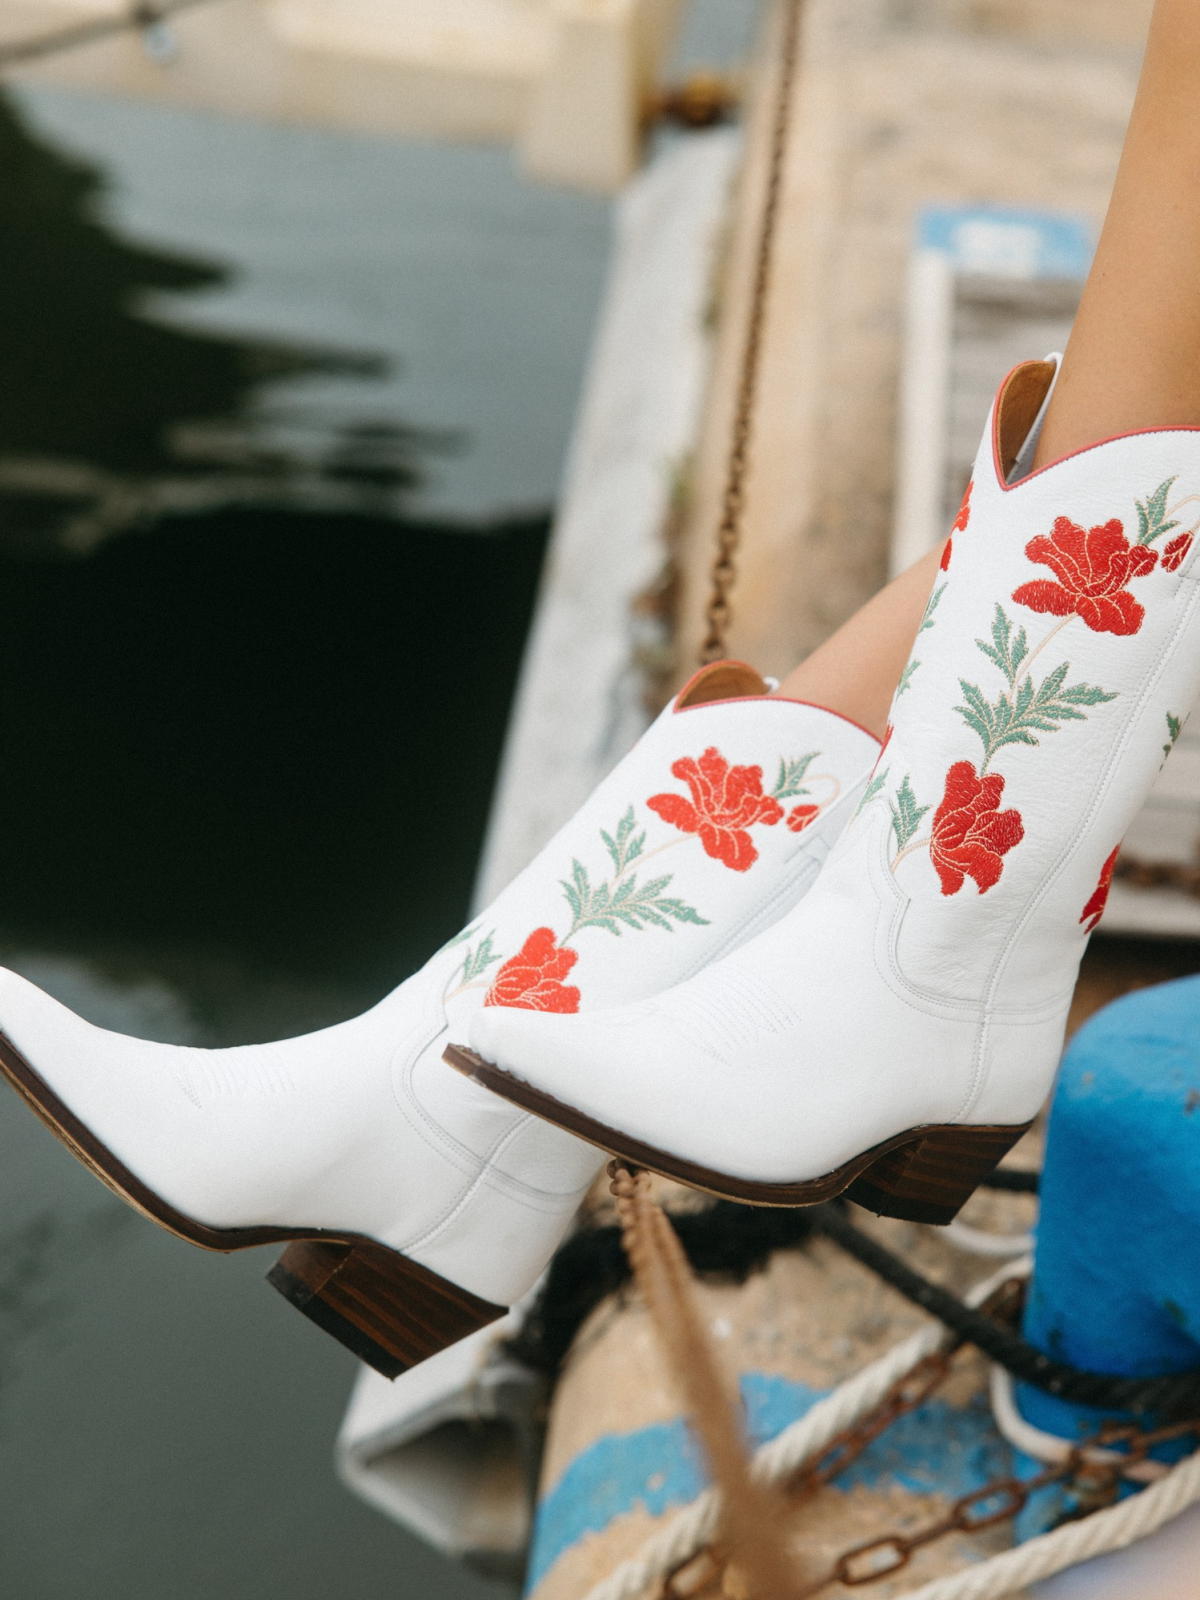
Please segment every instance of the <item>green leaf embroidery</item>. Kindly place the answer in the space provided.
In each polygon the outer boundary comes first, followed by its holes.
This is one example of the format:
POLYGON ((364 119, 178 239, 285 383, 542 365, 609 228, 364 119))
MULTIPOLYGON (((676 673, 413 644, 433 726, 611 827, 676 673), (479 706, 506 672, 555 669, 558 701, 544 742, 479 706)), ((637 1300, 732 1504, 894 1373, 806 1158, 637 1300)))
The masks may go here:
POLYGON ((905 692, 910 685, 912 676, 920 665, 920 661, 914 658, 910 660, 904 669, 899 680, 895 694, 897 698, 905 692))
POLYGON ((893 827, 898 849, 902 850, 916 834, 922 817, 932 808, 928 805, 918 806, 911 787, 909 775, 905 774, 894 801, 889 801, 893 827))
POLYGON ((1001 748, 1011 744, 1039 745, 1040 741, 1034 734, 1057 731, 1062 722, 1087 719, 1082 709, 1115 699, 1117 695, 1084 683, 1064 686, 1069 663, 1064 662, 1050 673, 1035 691, 1031 675, 1025 678, 1014 696, 1002 694, 995 703, 988 702, 978 687, 960 679, 960 685, 966 704, 955 708, 980 738, 984 748, 983 769, 1001 748))
POLYGON ((865 788, 854 815, 855 819, 879 793, 887 779, 889 769, 884 769, 882 772, 872 777, 865 788))
POLYGON ((1177 520, 1166 521, 1166 501, 1171 487, 1177 479, 1173 476, 1161 484, 1158 488, 1145 502, 1136 501, 1139 526, 1137 545, 1149 545, 1158 538, 1180 526, 1177 520))
POLYGON ((673 879, 670 874, 649 880, 640 887, 634 875, 621 882, 591 885, 585 866, 573 859, 571 878, 561 883, 573 915, 572 926, 560 943, 564 943, 585 927, 596 926, 619 936, 624 926, 640 932, 647 925, 674 931, 674 923, 710 924, 695 909, 676 897, 668 897, 664 892, 673 879))
POLYGON ((929 598, 918 629, 918 634, 934 626, 934 613, 949 584, 944 583, 939 587, 934 589, 929 598))
POLYGON ((488 967, 501 958, 493 947, 494 929, 480 943, 474 950, 468 949, 461 971, 461 983, 464 985, 471 982, 483 974, 488 967))
POLYGON ((1163 745, 1164 758, 1169 755, 1180 734, 1183 724, 1183 719, 1166 712, 1166 718, 1168 733, 1168 742, 1163 745))
POLYGON ((980 640, 976 641, 978 648, 1001 669, 1011 688, 1029 651, 1025 627, 1021 627, 1013 639, 1012 634, 1012 625, 1001 605, 997 603, 992 628, 992 644, 980 640))
POLYGON ((779 801, 808 794, 809 790, 802 782, 811 764, 817 757, 820 752, 812 751, 795 760, 786 760, 781 757, 779 773, 770 796, 779 801))
POLYGON ((635 834, 635 816, 632 804, 618 823, 614 836, 601 829, 601 838, 613 861, 616 874, 621 875, 631 863, 641 855, 646 839, 645 831, 635 834))

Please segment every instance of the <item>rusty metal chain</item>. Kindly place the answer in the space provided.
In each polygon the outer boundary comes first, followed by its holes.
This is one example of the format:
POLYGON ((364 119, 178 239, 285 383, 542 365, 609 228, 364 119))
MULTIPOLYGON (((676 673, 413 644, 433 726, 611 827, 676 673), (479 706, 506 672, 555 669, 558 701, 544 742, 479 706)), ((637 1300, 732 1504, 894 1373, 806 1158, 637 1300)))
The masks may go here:
MULTIPOLYGON (((895 1420, 921 1406, 949 1375, 952 1357, 963 1341, 955 1341, 923 1359, 893 1384, 879 1402, 855 1423, 831 1439, 818 1459, 803 1464, 783 1485, 795 1505, 803 1503, 852 1464, 895 1420)), ((666 1575, 657 1600, 690 1600, 724 1572, 725 1560, 718 1544, 710 1544, 666 1575)))
MULTIPOLYGON (((1143 1430, 1134 1425, 1104 1424, 1096 1434, 1078 1443, 1064 1459, 1025 1481, 1001 1477, 956 1500, 944 1515, 917 1533, 889 1533, 843 1551, 817 1581, 803 1591, 803 1600, 835 1583, 851 1588, 879 1581, 905 1568, 916 1551, 955 1532, 975 1534, 1017 1516, 1033 1494, 1053 1483, 1071 1481, 1080 1488, 1081 1504, 1076 1515, 1085 1515, 1115 1501, 1122 1475, 1142 1482, 1138 1471, 1153 1445, 1200 1431, 1200 1422, 1193 1419, 1154 1430, 1143 1430), (1122 1445, 1129 1447, 1118 1462, 1089 1460, 1090 1452, 1122 1445)), ((949 1376, 954 1356, 967 1342, 958 1338, 916 1364, 857 1422, 830 1440, 819 1457, 802 1465, 784 1485, 794 1506, 801 1504, 848 1468, 896 1419, 921 1407, 949 1376)), ((723 1577, 727 1563, 719 1545, 711 1543, 666 1574, 656 1600, 694 1600, 723 1577)), ((1001 1286, 985 1305, 991 1315, 1012 1318, 1019 1313, 1025 1286, 1019 1279, 1001 1286)))
POLYGON ((806 1600, 836 1582, 848 1588, 877 1582, 903 1569, 917 1550, 954 1532, 974 1534, 1015 1518, 1036 1492, 1055 1483, 1069 1481, 1081 1487, 1081 1504, 1075 1515, 1086 1515, 1116 1501, 1121 1478, 1145 1461, 1152 1447, 1197 1431, 1197 1419, 1153 1430, 1107 1425, 1072 1448, 1066 1458, 1024 1481, 1009 1477, 996 1479, 956 1500, 943 1516, 915 1534, 890 1533, 842 1552, 821 1578, 802 1592, 801 1600, 806 1600), (1125 1444, 1128 1448, 1117 1462, 1100 1462, 1089 1458, 1089 1452, 1125 1444))
POLYGON ((1146 860, 1121 853, 1118 857, 1113 874, 1114 878, 1126 882, 1134 889, 1170 888, 1178 890, 1194 898, 1200 898, 1200 863, 1186 863, 1146 860))
POLYGON ((723 656, 731 612, 729 596, 735 577, 734 557, 739 543, 753 414, 792 99, 802 0, 784 0, 783 35, 765 196, 758 240, 749 319, 736 398, 731 445, 717 537, 717 552, 711 571, 710 597, 706 610, 707 632, 699 654, 702 666, 723 656))

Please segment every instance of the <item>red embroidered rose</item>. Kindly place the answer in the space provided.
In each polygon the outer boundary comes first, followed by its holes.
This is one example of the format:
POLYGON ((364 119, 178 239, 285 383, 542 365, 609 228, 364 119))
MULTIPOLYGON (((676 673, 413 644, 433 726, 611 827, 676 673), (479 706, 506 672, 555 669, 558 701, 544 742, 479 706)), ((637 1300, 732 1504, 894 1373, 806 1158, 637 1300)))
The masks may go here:
POLYGON ((792 831, 799 833, 809 826, 819 814, 819 806, 812 804, 802 804, 793 808, 787 818, 787 827, 792 831))
POLYGON ((757 766, 730 766, 715 747, 709 747, 697 761, 687 756, 676 761, 671 768, 674 777, 686 782, 691 792, 691 802, 676 794, 664 793, 650 797, 646 804, 662 818, 686 833, 698 834, 706 854, 736 871, 747 871, 759 855, 747 831, 752 824, 776 825, 784 814, 779 802, 762 791, 762 769, 757 766))
POLYGON ((965 531, 968 525, 970 514, 970 504, 973 488, 973 480, 968 484, 957 515, 952 525, 952 533, 965 531))
POLYGON ((933 816, 930 856, 941 881, 941 894, 948 896, 959 892, 967 875, 973 879, 982 895, 1002 876, 1002 856, 1022 841, 1025 830, 1018 810, 999 811, 1005 780, 995 773, 980 778, 971 762, 964 760, 953 764, 947 775, 943 800, 933 816))
POLYGON ((1172 572, 1178 569, 1188 554, 1193 542, 1193 535, 1188 533, 1178 535, 1165 546, 1161 558, 1161 565, 1164 570, 1172 572))
POLYGON ((940 570, 944 572, 948 570, 951 559, 954 533, 965 531, 968 525, 970 516, 970 504, 973 487, 973 480, 967 486, 958 512, 951 528, 951 536, 947 538, 939 564, 940 570))
POLYGON ((1115 865, 1119 850, 1119 845, 1111 853, 1103 865, 1096 888, 1085 905, 1079 919, 1081 924, 1086 924, 1086 932, 1091 933, 1102 917, 1113 879, 1115 865))
POLYGON ((1033 561, 1050 566, 1059 581, 1038 580, 1022 585, 1013 592, 1013 600, 1036 611, 1062 617, 1077 615, 1092 631, 1131 636, 1138 631, 1146 612, 1124 586, 1133 578, 1145 575, 1155 567, 1158 553, 1146 545, 1129 545, 1119 519, 1085 530, 1065 517, 1058 517, 1049 536, 1037 536, 1026 545, 1025 554, 1033 561))
POLYGON ((484 1004, 560 1013, 575 1013, 579 1010, 580 989, 561 982, 578 960, 577 952, 557 946, 554 933, 549 927, 540 927, 529 935, 519 953, 503 963, 485 997, 484 1004))

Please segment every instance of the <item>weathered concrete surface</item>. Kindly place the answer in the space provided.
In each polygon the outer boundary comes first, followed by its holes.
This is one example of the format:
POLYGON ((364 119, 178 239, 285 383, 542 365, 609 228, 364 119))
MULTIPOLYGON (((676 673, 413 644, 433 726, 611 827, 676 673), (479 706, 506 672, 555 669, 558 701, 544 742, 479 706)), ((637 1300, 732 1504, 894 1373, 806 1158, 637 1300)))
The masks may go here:
POLYGON ((646 725, 637 598, 654 585, 666 558, 664 537, 676 476, 694 441, 711 351, 703 314, 736 151, 736 135, 726 129, 683 137, 628 187, 617 208, 614 253, 506 744, 477 885, 476 904, 485 905, 528 863, 636 741, 646 725))
MULTIPOLYGON (((51 51, 14 71, 20 81, 55 84, 233 115, 385 134, 516 142, 523 167, 533 176, 590 189, 614 190, 632 176, 640 160, 642 107, 655 86, 677 23, 682 0, 267 0, 210 0, 179 11, 159 34, 159 49, 148 53, 138 32, 128 30, 62 51, 51 51)), ((125 0, 0 0, 0 43, 9 46, 128 13, 125 0)))
MULTIPOLYGON (((632 1292, 603 1302, 580 1329, 555 1395, 541 1477, 540 1496, 552 1515, 563 1507, 546 1499, 591 1457, 610 1464, 610 1476, 597 1483, 598 1500, 611 1501, 612 1478, 642 1468, 648 1490, 600 1527, 584 1532, 542 1573, 534 1571, 530 1600, 579 1600, 677 1511, 678 1504, 657 1505, 679 1476, 680 1397, 643 1304, 632 1292)), ((832 1388, 923 1325, 923 1314, 837 1248, 818 1238, 801 1251, 780 1251, 742 1286, 707 1280, 696 1286, 701 1313, 725 1366, 738 1375, 752 1430, 764 1426, 771 1394, 786 1395, 793 1386, 813 1394, 832 1388)), ((888 1444, 901 1471, 868 1471, 799 1505, 789 1530, 808 1573, 820 1571, 844 1549, 892 1530, 921 1528, 947 1510, 951 1498, 938 1488, 954 1480, 945 1455, 964 1457, 992 1448, 1000 1471, 1007 1470, 1007 1456, 991 1435, 983 1395, 987 1365, 975 1353, 963 1354, 939 1395, 940 1403, 912 1439, 893 1435, 888 1444), (911 1473, 929 1481, 929 1493, 916 1493, 901 1480, 911 1473)), ((930 1276, 960 1292, 990 1275, 998 1264, 957 1250, 941 1230, 877 1219, 856 1211, 856 1221, 930 1276)), ((868 1600, 889 1600, 924 1581, 1009 1546, 1012 1529, 1002 1526, 979 1538, 952 1537, 924 1549, 902 1576, 855 1589, 868 1600)), ((964 1222, 1006 1235, 1027 1229, 1035 1212, 1031 1197, 981 1192, 964 1209, 964 1222)), ((695 1204, 695 1197, 660 1181, 659 1192, 670 1207, 695 1204)), ((1013 1152, 1017 1164, 1035 1165, 1040 1158, 1040 1136, 1013 1152)), ((720 1588, 704 1587, 693 1600, 718 1600, 720 1588)))
MULTIPOLYGON (((1073 209, 1101 221, 1134 91, 1150 0, 807 0, 756 410, 747 505, 729 648, 768 672, 785 673, 883 583, 890 526, 905 266, 914 211, 923 203, 981 201, 1073 209)), ((774 87, 770 71, 761 73, 735 223, 719 296, 720 326, 709 401, 695 472, 678 627, 677 678, 689 672, 698 647, 743 341, 774 87)))

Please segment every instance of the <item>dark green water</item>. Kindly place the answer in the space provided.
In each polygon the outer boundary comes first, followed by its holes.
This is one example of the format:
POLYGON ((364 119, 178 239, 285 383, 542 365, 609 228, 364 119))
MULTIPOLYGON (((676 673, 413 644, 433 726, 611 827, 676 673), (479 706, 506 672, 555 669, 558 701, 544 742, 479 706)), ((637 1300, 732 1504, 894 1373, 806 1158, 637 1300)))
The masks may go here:
MULTIPOLYGON (((47 142, 9 105, 0 104, 0 790, 0 956, 97 1021, 147 1036, 215 1044, 278 1037, 352 1014, 391 988, 464 918, 547 529, 547 511, 453 519, 421 499, 431 470, 488 442, 397 410, 308 406, 300 433, 263 427, 263 399, 305 382, 383 394, 389 358, 327 339, 213 332, 160 309, 220 290, 231 270, 127 237, 111 223, 103 171, 47 142)), ((356 1364, 261 1283, 274 1252, 218 1259, 175 1242, 108 1197, 8 1094, 0 1105, 0 1592, 17 1600, 310 1600, 498 1593, 449 1565, 341 1489, 330 1453, 356 1364)), ((580 373, 604 265, 608 212, 600 202, 537 200, 552 241, 540 284, 566 372, 580 373)), ((496 413, 560 455, 570 418, 534 370, 490 397, 496 413)), ((447 194, 501 171, 502 153, 423 150, 406 158, 440 166, 447 194)), ((506 263, 501 239, 475 285, 480 317, 506 263)), ((526 500, 549 498, 533 472, 526 500)))
MULTIPOLYGON (((456 150, 249 125, 45 91, 0 104, 0 957, 100 1024, 148 1037, 213 1045, 281 1037, 354 1014, 414 968, 463 920, 605 264, 610 210, 604 201, 522 185, 505 150, 456 150)), ((511 1592, 457 1569, 340 1488, 330 1454, 357 1364, 261 1282, 274 1251, 215 1258, 170 1239, 99 1188, 10 1095, 0 1093, 0 1597, 12 1600, 496 1600, 511 1592)), ((745 49, 757 0, 695 0, 676 64, 729 62, 745 49)))

